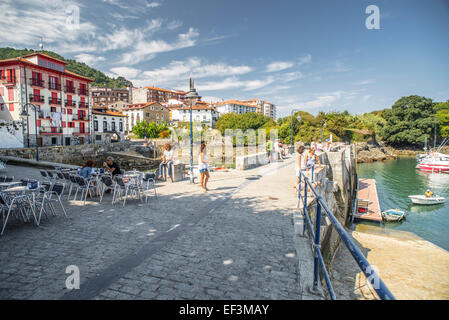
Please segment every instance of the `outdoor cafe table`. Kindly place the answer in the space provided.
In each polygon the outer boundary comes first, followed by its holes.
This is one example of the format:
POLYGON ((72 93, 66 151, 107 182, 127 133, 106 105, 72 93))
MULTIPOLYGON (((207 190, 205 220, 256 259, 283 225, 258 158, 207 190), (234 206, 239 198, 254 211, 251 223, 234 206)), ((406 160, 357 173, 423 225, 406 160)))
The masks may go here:
POLYGON ((21 185, 21 182, 1 182, 0 185, 0 190, 9 188, 14 186, 21 185))

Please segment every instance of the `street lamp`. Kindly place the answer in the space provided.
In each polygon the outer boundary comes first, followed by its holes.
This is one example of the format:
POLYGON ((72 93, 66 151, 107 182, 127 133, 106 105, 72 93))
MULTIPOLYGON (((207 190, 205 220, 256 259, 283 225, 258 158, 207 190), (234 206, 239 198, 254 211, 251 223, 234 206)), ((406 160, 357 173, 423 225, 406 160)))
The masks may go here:
POLYGON ((322 130, 323 126, 325 127, 327 126, 327 122, 325 121, 321 123, 320 130, 320 143, 322 143, 322 130))
MULTIPOLYGON (((291 112, 291 143, 290 154, 292 154, 294 153, 293 136, 293 118, 294 112, 301 111, 298 109, 293 109, 291 112)), ((299 121, 301 120, 301 116, 299 115, 298 114, 297 120, 299 121)))
POLYGON ((35 105, 30 103, 27 103, 22 106, 22 110, 20 116, 24 117, 28 117, 29 116, 28 112, 28 108, 31 107, 34 109, 35 127, 35 135, 36 153, 36 161, 39 161, 38 145, 38 141, 37 118, 37 108, 39 108, 35 105))
POLYGON ((194 184, 193 171, 193 131, 192 116, 192 112, 193 100, 198 100, 199 97, 194 86, 194 82, 192 78, 190 78, 190 91, 186 96, 186 97, 190 102, 190 183, 194 184))

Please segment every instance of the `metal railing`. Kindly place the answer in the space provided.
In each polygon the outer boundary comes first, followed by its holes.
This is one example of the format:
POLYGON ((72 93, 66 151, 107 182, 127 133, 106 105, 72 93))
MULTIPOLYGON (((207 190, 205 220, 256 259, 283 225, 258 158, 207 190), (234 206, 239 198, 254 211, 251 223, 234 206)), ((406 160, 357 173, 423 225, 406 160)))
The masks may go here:
POLYGON ((313 286, 311 291, 315 293, 319 293, 319 271, 320 267, 325 280, 328 291, 331 299, 335 300, 336 298, 332 284, 322 255, 320 241, 320 233, 321 219, 323 214, 327 216, 332 225, 335 229, 371 285, 382 300, 395 300, 393 295, 358 248, 350 238, 348 234, 320 196, 312 185, 313 181, 313 166, 312 168, 312 182, 301 172, 299 177, 298 200, 303 202, 303 215, 304 219, 303 234, 305 237, 307 228, 313 240, 312 248, 314 255, 314 275, 313 286), (316 201, 315 232, 311 220, 307 200, 308 200, 308 188, 312 192, 316 201), (304 196, 301 195, 301 186, 302 178, 304 181, 304 196))

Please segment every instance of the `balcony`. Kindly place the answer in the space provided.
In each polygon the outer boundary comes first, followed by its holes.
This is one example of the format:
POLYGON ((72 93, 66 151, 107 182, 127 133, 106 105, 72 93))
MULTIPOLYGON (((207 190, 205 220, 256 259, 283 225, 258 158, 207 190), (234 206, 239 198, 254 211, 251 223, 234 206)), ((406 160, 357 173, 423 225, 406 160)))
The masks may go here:
POLYGON ((64 92, 65 91, 67 93, 71 93, 75 94, 76 92, 75 87, 65 86, 64 92))
POLYGON ((49 98, 49 104, 60 105, 61 105, 61 98, 51 98, 53 97, 49 98))
POLYGON ((59 84, 53 83, 49 83, 48 85, 48 89, 53 90, 55 90, 60 91, 61 89, 61 85, 59 84))
POLYGON ((89 95, 89 91, 86 89, 79 88, 78 90, 79 94, 79 95, 83 95, 87 96, 89 95))
POLYGON ((71 129, 73 129, 73 130, 72 134, 75 135, 86 135, 90 134, 90 132, 89 128, 84 128, 76 127, 71 129))
POLYGON ((88 102, 79 102, 78 106, 80 107, 78 108, 89 108, 89 106, 88 102))
POLYGON ((39 111, 38 116, 39 119, 51 119, 51 113, 49 112, 43 113, 45 112, 39 111))
POLYGON ((44 103, 45 101, 44 96, 40 95, 37 95, 31 94, 30 93, 29 98, 30 103, 44 103))
POLYGON ((90 116, 86 115, 73 114, 72 120, 73 119, 75 121, 89 121, 89 117, 90 116))
POLYGON ((57 134, 62 134, 62 128, 56 127, 51 127, 45 126, 47 127, 39 127, 39 133, 42 134, 52 135, 57 134))
POLYGON ((0 83, 4 84, 5 85, 15 85, 16 81, 16 77, 14 76, 4 76, 0 78, 0 83))
POLYGON ((30 85, 36 87, 44 88, 45 87, 45 83, 44 80, 39 79, 35 78, 31 78, 29 79, 30 81, 30 85))
POLYGON ((76 107, 76 102, 74 101, 65 100, 65 106, 68 107, 76 107))

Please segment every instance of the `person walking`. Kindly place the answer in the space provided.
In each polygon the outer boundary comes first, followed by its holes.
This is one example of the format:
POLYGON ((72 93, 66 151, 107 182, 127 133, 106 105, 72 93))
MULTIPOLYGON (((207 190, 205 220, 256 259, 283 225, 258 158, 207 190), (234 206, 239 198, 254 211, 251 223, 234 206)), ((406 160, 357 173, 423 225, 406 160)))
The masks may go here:
POLYGON ((201 143, 200 152, 198 159, 199 166, 198 164, 200 174, 201 186, 204 192, 208 191, 207 187, 207 183, 210 177, 209 172, 207 161, 206 146, 205 142, 201 143))
POLYGON ((270 163, 271 162, 273 162, 273 143, 270 138, 270 140, 268 140, 267 145, 267 151, 270 163))
POLYGON ((304 153, 305 147, 303 146, 299 146, 297 149, 298 156, 295 167, 297 180, 296 181, 296 185, 292 187, 295 188, 297 193, 299 190, 300 177, 302 173, 302 170, 305 170, 306 167, 305 162, 305 157, 304 153))

